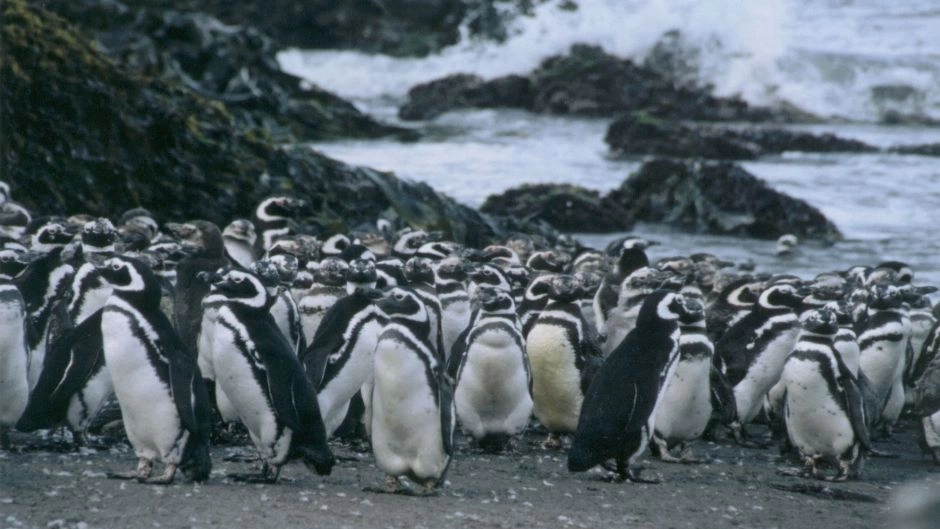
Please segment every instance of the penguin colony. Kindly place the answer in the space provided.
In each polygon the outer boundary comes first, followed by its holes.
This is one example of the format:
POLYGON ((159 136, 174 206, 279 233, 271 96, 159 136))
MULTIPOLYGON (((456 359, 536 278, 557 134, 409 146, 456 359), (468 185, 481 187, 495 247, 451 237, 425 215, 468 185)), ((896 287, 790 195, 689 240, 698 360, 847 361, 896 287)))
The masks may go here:
POLYGON ((922 449, 940 465, 940 329, 928 296, 937 288, 914 285, 912 269, 897 261, 821 274, 812 279, 744 273, 706 252, 651 261, 645 251, 654 242, 626 236, 597 251, 564 236, 552 243, 542 237, 519 234, 485 248, 467 248, 427 232, 382 221, 348 234, 302 234, 293 220, 307 205, 290 197, 272 197, 259 204, 252 219, 237 219, 223 227, 199 220, 161 225, 146 209, 132 209, 115 221, 87 216, 33 218, 0 181, 0 428, 4 449, 10 449, 10 430, 48 432, 63 427, 76 445, 108 445, 91 426, 110 400, 116 399, 124 432, 138 459, 135 469, 109 477, 161 484, 172 483, 178 470, 195 482, 210 478, 210 446, 241 427, 257 450, 260 473, 230 475, 236 481, 275 483, 283 465, 297 458, 318 475, 328 475, 336 463, 329 440, 340 435, 367 443, 385 477, 384 491, 429 495, 445 482, 460 431, 486 454, 512 450, 513 440, 532 427, 546 432, 545 450, 566 450, 570 472, 607 467, 616 479, 647 483, 637 463, 649 451, 663 461, 695 462, 688 443, 706 435, 749 446, 774 443, 799 462, 792 471, 801 476, 839 480, 861 478, 865 457, 878 454, 870 440, 887 437, 903 412, 916 415, 922 449), (747 425, 758 421, 770 425, 772 440, 752 438, 747 425))

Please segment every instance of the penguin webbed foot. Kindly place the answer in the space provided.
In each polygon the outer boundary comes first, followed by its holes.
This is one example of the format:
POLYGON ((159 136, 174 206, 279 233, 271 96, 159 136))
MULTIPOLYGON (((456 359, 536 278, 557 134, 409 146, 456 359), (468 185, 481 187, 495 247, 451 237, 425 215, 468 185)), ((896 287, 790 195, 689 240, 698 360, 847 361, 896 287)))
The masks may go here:
POLYGON ((178 465, 170 463, 166 465, 163 475, 153 478, 137 479, 141 483, 159 485, 169 485, 173 483, 178 465))
POLYGON ((563 442, 560 433, 551 432, 545 440, 541 445, 543 449, 550 450, 557 450, 563 448, 563 442))
POLYGON ((893 459, 899 458, 899 455, 895 453, 876 449, 872 446, 867 452, 871 457, 893 459))
POLYGON ((106 474, 107 479, 130 480, 135 480, 142 482, 151 476, 153 465, 152 461, 144 458, 139 458, 136 470, 129 472, 110 472, 106 474))
POLYGON ((733 437, 737 445, 743 448, 756 449, 768 449, 772 445, 772 441, 759 441, 751 438, 742 424, 735 422, 730 425, 733 437))
POLYGON ((280 467, 275 467, 272 472, 271 466, 266 463, 263 463, 260 473, 238 473, 228 474, 227 477, 237 482, 256 484, 275 484, 278 480, 280 469, 280 467))

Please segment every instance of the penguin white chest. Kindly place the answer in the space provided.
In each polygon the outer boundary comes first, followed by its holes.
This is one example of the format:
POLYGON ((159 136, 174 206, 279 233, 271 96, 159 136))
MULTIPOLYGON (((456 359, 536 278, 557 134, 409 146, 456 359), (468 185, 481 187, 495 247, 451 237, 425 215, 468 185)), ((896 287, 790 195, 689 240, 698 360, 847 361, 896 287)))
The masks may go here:
POLYGON ((537 323, 527 337, 526 347, 530 362, 533 380, 532 395, 534 404, 533 413, 546 428, 554 432, 575 432, 583 398, 580 386, 580 373, 575 364, 576 352, 564 327, 537 323))
POLYGON ((670 442, 679 442, 694 439, 702 435, 712 413, 709 376, 711 368, 711 359, 707 357, 698 357, 687 360, 678 360, 675 370, 669 378, 658 402, 654 422, 656 433, 670 442))
POLYGON ((784 411, 787 430, 791 440, 803 455, 815 455, 827 457, 838 457, 847 451, 855 442, 854 432, 849 418, 836 401, 830 390, 817 362, 791 356, 786 363, 782 379, 786 386, 785 406, 784 411))
POLYGON ((746 376, 734 388, 735 397, 739 420, 743 423, 751 422, 759 410, 764 396, 779 380, 787 357, 795 346, 800 330, 799 324, 784 330, 765 345, 748 368, 746 376))
POLYGON ((102 317, 103 346, 106 363, 122 413, 125 430, 138 456, 150 459, 158 458, 166 462, 178 462, 188 433, 182 435, 180 418, 169 386, 161 378, 152 362, 166 362, 161 355, 152 360, 148 355, 148 348, 158 348, 161 343, 156 332, 141 315, 131 312, 111 310, 106 307, 102 317))
POLYGON ((27 373, 28 367, 28 356, 25 332, 25 307, 16 288, 9 286, 0 288, 0 426, 13 426, 27 406, 29 390, 27 373))
POLYGON ((363 318, 367 319, 363 325, 354 324, 347 327, 345 338, 349 346, 327 358, 329 363, 344 362, 338 373, 321 389, 317 396, 319 404, 328 435, 335 431, 344 420, 350 400, 361 387, 371 381, 375 351, 381 324, 370 314, 364 314, 363 318))

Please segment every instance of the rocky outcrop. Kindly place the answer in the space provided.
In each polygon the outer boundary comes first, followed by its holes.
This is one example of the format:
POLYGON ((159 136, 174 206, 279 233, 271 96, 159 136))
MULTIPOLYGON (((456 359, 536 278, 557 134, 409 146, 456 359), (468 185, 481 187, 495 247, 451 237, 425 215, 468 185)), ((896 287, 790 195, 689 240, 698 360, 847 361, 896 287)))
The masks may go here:
POLYGON ((417 133, 409 129, 382 124, 359 111, 347 101, 289 74, 282 72, 275 58, 277 47, 268 36, 251 26, 229 26, 204 13, 152 9, 114 0, 76 1, 54 0, 43 3, 94 37, 100 48, 121 64, 144 76, 167 80, 212 101, 222 102, 239 125, 265 129, 274 141, 283 143, 344 138, 371 138, 391 136, 406 140, 417 139, 417 133))
POLYGON ((547 114, 604 117, 641 111, 659 118, 711 121, 726 121, 795 122, 816 120, 813 116, 794 110, 774 109, 751 106, 739 98, 724 98, 713 96, 709 88, 688 84, 678 84, 671 78, 653 69, 606 53, 597 46, 573 45, 567 55, 548 58, 534 71, 524 77, 514 76, 486 81, 475 76, 458 75, 414 87, 399 114, 404 119, 429 119, 446 111, 463 108, 516 107, 547 114))
POLYGON ((738 165, 726 162, 706 162, 676 161, 659 159, 644 163, 639 170, 628 177, 608 198, 619 204, 635 221, 662 222, 695 232, 723 234, 769 239, 788 233, 794 234, 802 238, 834 241, 843 238, 838 228, 818 210, 805 202, 774 190, 764 181, 749 173, 738 165))
POLYGON ((933 144, 902 145, 891 147, 888 151, 901 154, 910 154, 926 156, 940 156, 940 143, 931 143, 933 144))
POLYGON ((113 217, 136 205, 151 209, 161 221, 200 217, 220 223, 248 215, 255 204, 269 194, 286 192, 309 200, 314 214, 303 222, 334 231, 373 221, 380 215, 399 218, 424 229, 441 230, 458 240, 474 244, 488 243, 494 232, 492 226, 476 212, 434 192, 430 187, 400 180, 389 174, 349 166, 307 149, 279 149, 262 129, 249 127, 235 119, 227 105, 192 92, 169 80, 145 77, 117 65, 57 16, 18 0, 6 0, 2 7, 0 91, 2 174, 17 201, 38 214, 71 214, 80 212, 113 217))
POLYGON ((605 140, 614 154, 627 156, 646 155, 735 160, 750 160, 766 155, 774 155, 789 151, 810 152, 874 152, 876 148, 860 141, 842 138, 828 133, 818 135, 775 128, 731 128, 712 125, 687 123, 658 119, 642 113, 636 113, 620 117, 609 125, 605 140))
POLYGON ((616 201, 603 197, 596 191, 569 184, 531 184, 510 189, 498 195, 489 196, 480 208, 483 213, 516 219, 524 223, 544 223, 560 231, 567 232, 602 233, 631 230, 633 223, 630 216, 616 201))

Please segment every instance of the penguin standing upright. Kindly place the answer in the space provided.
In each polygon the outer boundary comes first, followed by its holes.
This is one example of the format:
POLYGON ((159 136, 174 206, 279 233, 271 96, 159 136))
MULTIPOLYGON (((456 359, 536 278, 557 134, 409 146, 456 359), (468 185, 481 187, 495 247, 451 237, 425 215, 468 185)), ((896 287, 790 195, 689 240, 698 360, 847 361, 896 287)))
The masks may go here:
POLYGON ((896 286, 878 284, 869 288, 867 315, 862 325, 857 331, 860 354, 860 370, 868 379, 880 403, 880 409, 871 410, 874 415, 876 424, 880 426, 885 434, 889 434, 892 426, 899 416, 904 403, 903 377, 905 365, 905 357, 911 332, 910 320, 903 306, 902 291, 896 286))
POLYGON ((552 282, 556 274, 543 274, 533 278, 529 283, 524 293, 522 301, 519 305, 518 310, 524 338, 535 324, 541 312, 549 302, 549 295, 552 282))
POLYGON ((549 296, 551 300, 540 313, 536 322, 526 337, 526 349, 531 365, 533 381, 532 395, 534 403, 533 414, 550 433, 543 446, 556 449, 561 446, 560 434, 575 432, 584 395, 601 363, 601 354, 596 344, 590 341, 577 301, 580 293, 580 286, 575 277, 570 275, 556 275, 552 281, 549 296))
POLYGON ((606 329, 606 322, 609 312, 617 305, 620 286, 624 279, 636 270, 650 265, 649 260, 644 250, 646 246, 645 241, 630 239, 624 242, 625 246, 618 249, 618 259, 612 270, 605 274, 599 286, 594 299, 595 322, 598 334, 603 335, 606 329))
POLYGON ((630 273, 623 281, 619 288, 619 295, 616 305, 609 310, 604 328, 605 340, 602 348, 605 354, 609 354, 625 337, 635 326, 640 309, 644 298, 657 289, 667 276, 653 268, 644 266, 630 273))
POLYGON ((236 219, 227 225, 222 232, 226 256, 232 263, 247 270, 257 257, 256 248, 257 235, 254 224, 250 221, 246 219, 236 219))
POLYGON ((277 327, 269 311, 273 300, 259 278, 247 272, 231 270, 213 284, 218 293, 227 299, 219 308, 213 348, 217 390, 222 393, 234 412, 248 430, 262 461, 261 474, 232 475, 237 480, 268 483, 276 482, 281 468, 290 458, 301 457, 306 466, 320 475, 329 475, 335 460, 327 444, 326 434, 314 391, 287 339, 277 327))
POLYGON ((465 283, 468 277, 466 266, 460 257, 446 257, 434 266, 435 284, 442 310, 441 329, 445 356, 449 356, 452 349, 460 334, 464 332, 470 323, 471 315, 471 307, 470 300, 465 283))
POLYGON ((313 283, 298 303, 302 328, 306 343, 311 344, 314 336, 324 317, 327 310, 335 304, 337 300, 349 293, 346 289, 349 264, 340 258, 336 257, 328 257, 321 260, 313 277, 313 283))
MULTIPOLYGON (((665 383, 662 393, 662 399, 656 413, 652 439, 660 460, 674 462, 695 462, 694 458, 685 449, 685 443, 701 436, 706 429, 713 410, 710 379, 714 348, 706 333, 704 311, 695 315, 680 319, 679 355, 674 373, 665 383), (682 452, 680 458, 672 457, 669 450, 678 445, 682 452)), ((680 290, 684 298, 693 299, 704 305, 704 296, 697 286, 689 286, 680 290)))
POLYGON ((810 477, 817 477, 816 462, 823 460, 836 464, 839 469, 834 481, 841 481, 857 476, 860 471, 862 453, 861 448, 871 448, 864 416, 864 405, 854 377, 833 346, 833 338, 840 328, 835 310, 825 307, 811 312, 803 319, 803 331, 795 347, 786 360, 781 378, 784 387, 783 414, 789 440, 803 457, 804 466, 800 474, 810 477))
MULTIPOLYGON (((6 449, 10 448, 9 428, 17 423, 26 407, 29 395, 28 370, 28 354, 26 332, 26 305, 19 291, 7 275, 0 275, 0 448, 6 449)), ((12 260, 15 256, 9 255, 8 258, 12 260)), ((3 250, 12 254, 11 250, 3 250)))
POLYGON ((255 255, 261 255, 271 248, 277 239, 292 234, 291 219, 307 205, 305 201, 284 196, 274 196, 262 200, 254 210, 252 221, 256 229, 257 237, 255 244, 255 255))
POLYGON ((386 474, 386 485, 396 491, 401 490, 400 476, 404 476, 422 486, 425 492, 430 492, 442 483, 451 460, 455 419, 452 385, 443 371, 442 359, 437 355, 429 338, 431 330, 427 308, 421 298, 410 288, 395 287, 379 302, 379 306, 388 318, 388 322, 380 334, 374 356, 374 386, 371 397, 372 407, 371 427, 372 445, 377 464, 386 474))
POLYGON ((679 320, 696 321, 703 317, 703 305, 694 298, 687 299, 677 293, 658 290, 644 300, 635 328, 607 358, 585 396, 572 445, 568 455, 568 467, 570 471, 585 471, 615 457, 619 479, 637 482, 650 482, 640 478, 635 462, 645 449, 654 430, 657 409, 661 402, 665 383, 674 376, 679 350, 679 320))
POLYGON ((125 430, 138 458, 137 470, 128 474, 112 474, 108 477, 168 484, 172 482, 178 467, 194 482, 208 479, 211 468, 209 449, 210 412, 207 392, 196 363, 195 353, 185 347, 166 316, 160 310, 160 284, 152 271, 140 261, 127 257, 112 257, 103 264, 100 274, 114 290, 104 307, 101 319, 104 354, 121 410, 125 430), (155 459, 165 464, 165 471, 159 478, 149 479, 155 459))
POLYGON ((430 340, 435 351, 445 364, 450 351, 444 349, 442 327, 443 307, 435 286, 435 276, 431 260, 423 257, 413 257, 405 263, 403 271, 414 293, 420 297, 427 307, 430 320, 430 340))
POLYGON ((763 405, 765 395, 778 382, 786 357, 792 350, 801 329, 799 319, 793 310, 801 304, 803 296, 793 285, 783 283, 773 285, 762 291, 752 311, 728 329, 715 345, 716 360, 723 368, 723 372, 734 387, 734 396, 737 420, 731 426, 736 439, 743 444, 744 425, 752 421, 763 405))
POLYGON ((374 350, 385 319, 376 305, 376 299, 381 295, 373 288, 376 278, 374 263, 367 260, 355 260, 348 266, 347 279, 348 295, 337 300, 325 313, 322 321, 308 347, 301 357, 307 376, 315 388, 327 435, 332 435, 344 420, 351 400, 363 387, 371 387, 374 350))
POLYGON ((526 427, 533 405, 531 394, 531 372, 514 301, 509 293, 490 287, 485 287, 479 290, 481 308, 474 324, 455 350, 451 366, 455 361, 458 366, 454 375, 456 385, 454 398, 457 416, 461 424, 487 452, 500 452, 513 435, 519 434, 526 427))

